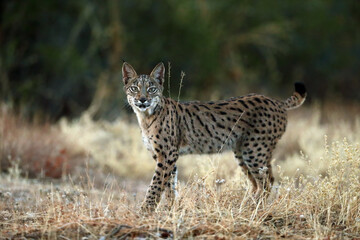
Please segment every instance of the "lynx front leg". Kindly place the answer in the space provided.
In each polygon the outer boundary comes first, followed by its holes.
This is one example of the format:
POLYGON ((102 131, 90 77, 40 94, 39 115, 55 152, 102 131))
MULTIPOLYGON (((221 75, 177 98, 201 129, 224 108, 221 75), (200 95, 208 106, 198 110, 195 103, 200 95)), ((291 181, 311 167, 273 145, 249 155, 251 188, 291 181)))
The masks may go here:
POLYGON ((178 157, 178 153, 174 151, 170 151, 166 153, 164 152, 160 152, 157 155, 157 163, 154 175, 151 182, 146 194, 144 202, 142 208, 144 210, 153 211, 156 207, 160 201, 162 193, 163 193, 165 186, 168 186, 169 180, 172 174, 176 162, 178 157))
POLYGON ((173 170, 171 173, 171 175, 166 187, 166 196, 168 203, 168 207, 171 208, 178 193, 177 192, 177 173, 178 175, 177 167, 175 164, 173 170))

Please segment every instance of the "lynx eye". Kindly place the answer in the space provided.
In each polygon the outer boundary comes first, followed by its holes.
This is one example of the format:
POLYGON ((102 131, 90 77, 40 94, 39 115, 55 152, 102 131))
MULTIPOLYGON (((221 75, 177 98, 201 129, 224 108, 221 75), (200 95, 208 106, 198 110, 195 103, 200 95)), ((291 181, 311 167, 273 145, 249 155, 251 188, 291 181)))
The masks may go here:
POLYGON ((133 93, 139 92, 139 88, 136 86, 132 86, 129 88, 131 92, 135 92, 133 93))
POLYGON ((153 94, 157 92, 157 88, 155 87, 151 87, 147 89, 148 93, 153 94))

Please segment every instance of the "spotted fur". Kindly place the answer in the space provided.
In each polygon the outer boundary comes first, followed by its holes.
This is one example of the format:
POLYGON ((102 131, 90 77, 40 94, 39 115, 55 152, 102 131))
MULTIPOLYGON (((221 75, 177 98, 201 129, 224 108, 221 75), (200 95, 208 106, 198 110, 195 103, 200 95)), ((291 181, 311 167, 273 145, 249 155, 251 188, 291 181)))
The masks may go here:
POLYGON ((296 82, 294 94, 283 102, 261 95, 255 94, 218 101, 200 102, 196 101, 182 103, 162 96, 165 70, 164 64, 160 63, 156 66, 150 75, 137 75, 134 69, 128 63, 124 63, 122 67, 124 86, 128 101, 136 114, 141 130, 144 142, 156 162, 155 172, 147 192, 143 207, 145 209, 154 210, 160 200, 162 193, 166 188, 167 196, 171 202, 176 194, 176 180, 177 170, 176 163, 180 155, 196 153, 203 154, 220 153, 228 150, 233 151, 239 165, 252 183, 256 197, 269 190, 274 181, 271 164, 272 153, 278 141, 284 133, 287 123, 287 110, 299 107, 306 99, 306 90, 304 84, 296 82))

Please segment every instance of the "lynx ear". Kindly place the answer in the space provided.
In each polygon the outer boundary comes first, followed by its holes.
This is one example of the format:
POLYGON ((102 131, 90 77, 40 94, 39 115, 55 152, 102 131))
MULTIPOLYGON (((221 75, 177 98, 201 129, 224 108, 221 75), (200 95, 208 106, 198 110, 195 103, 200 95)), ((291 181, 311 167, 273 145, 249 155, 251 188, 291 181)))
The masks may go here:
POLYGON ((155 79, 160 85, 162 85, 164 81, 165 69, 165 67, 163 63, 161 61, 160 63, 156 65, 156 66, 152 71, 150 75, 150 77, 155 79))
POLYGON ((136 71, 135 71, 131 65, 126 62, 124 62, 122 68, 123 81, 125 85, 129 82, 129 80, 136 77, 137 75, 136 71))

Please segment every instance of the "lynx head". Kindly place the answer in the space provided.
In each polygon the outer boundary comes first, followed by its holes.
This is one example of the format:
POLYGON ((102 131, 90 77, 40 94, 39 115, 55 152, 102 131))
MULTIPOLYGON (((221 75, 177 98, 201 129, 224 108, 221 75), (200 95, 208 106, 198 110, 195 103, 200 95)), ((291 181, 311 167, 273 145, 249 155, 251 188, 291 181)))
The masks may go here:
POLYGON ((138 75, 131 65, 125 62, 124 63, 122 69, 123 80, 124 84, 124 89, 126 93, 128 101, 131 106, 136 113, 144 113, 149 115, 153 114, 156 108, 161 102, 162 95, 165 70, 164 64, 160 63, 153 69, 150 75, 138 75))

